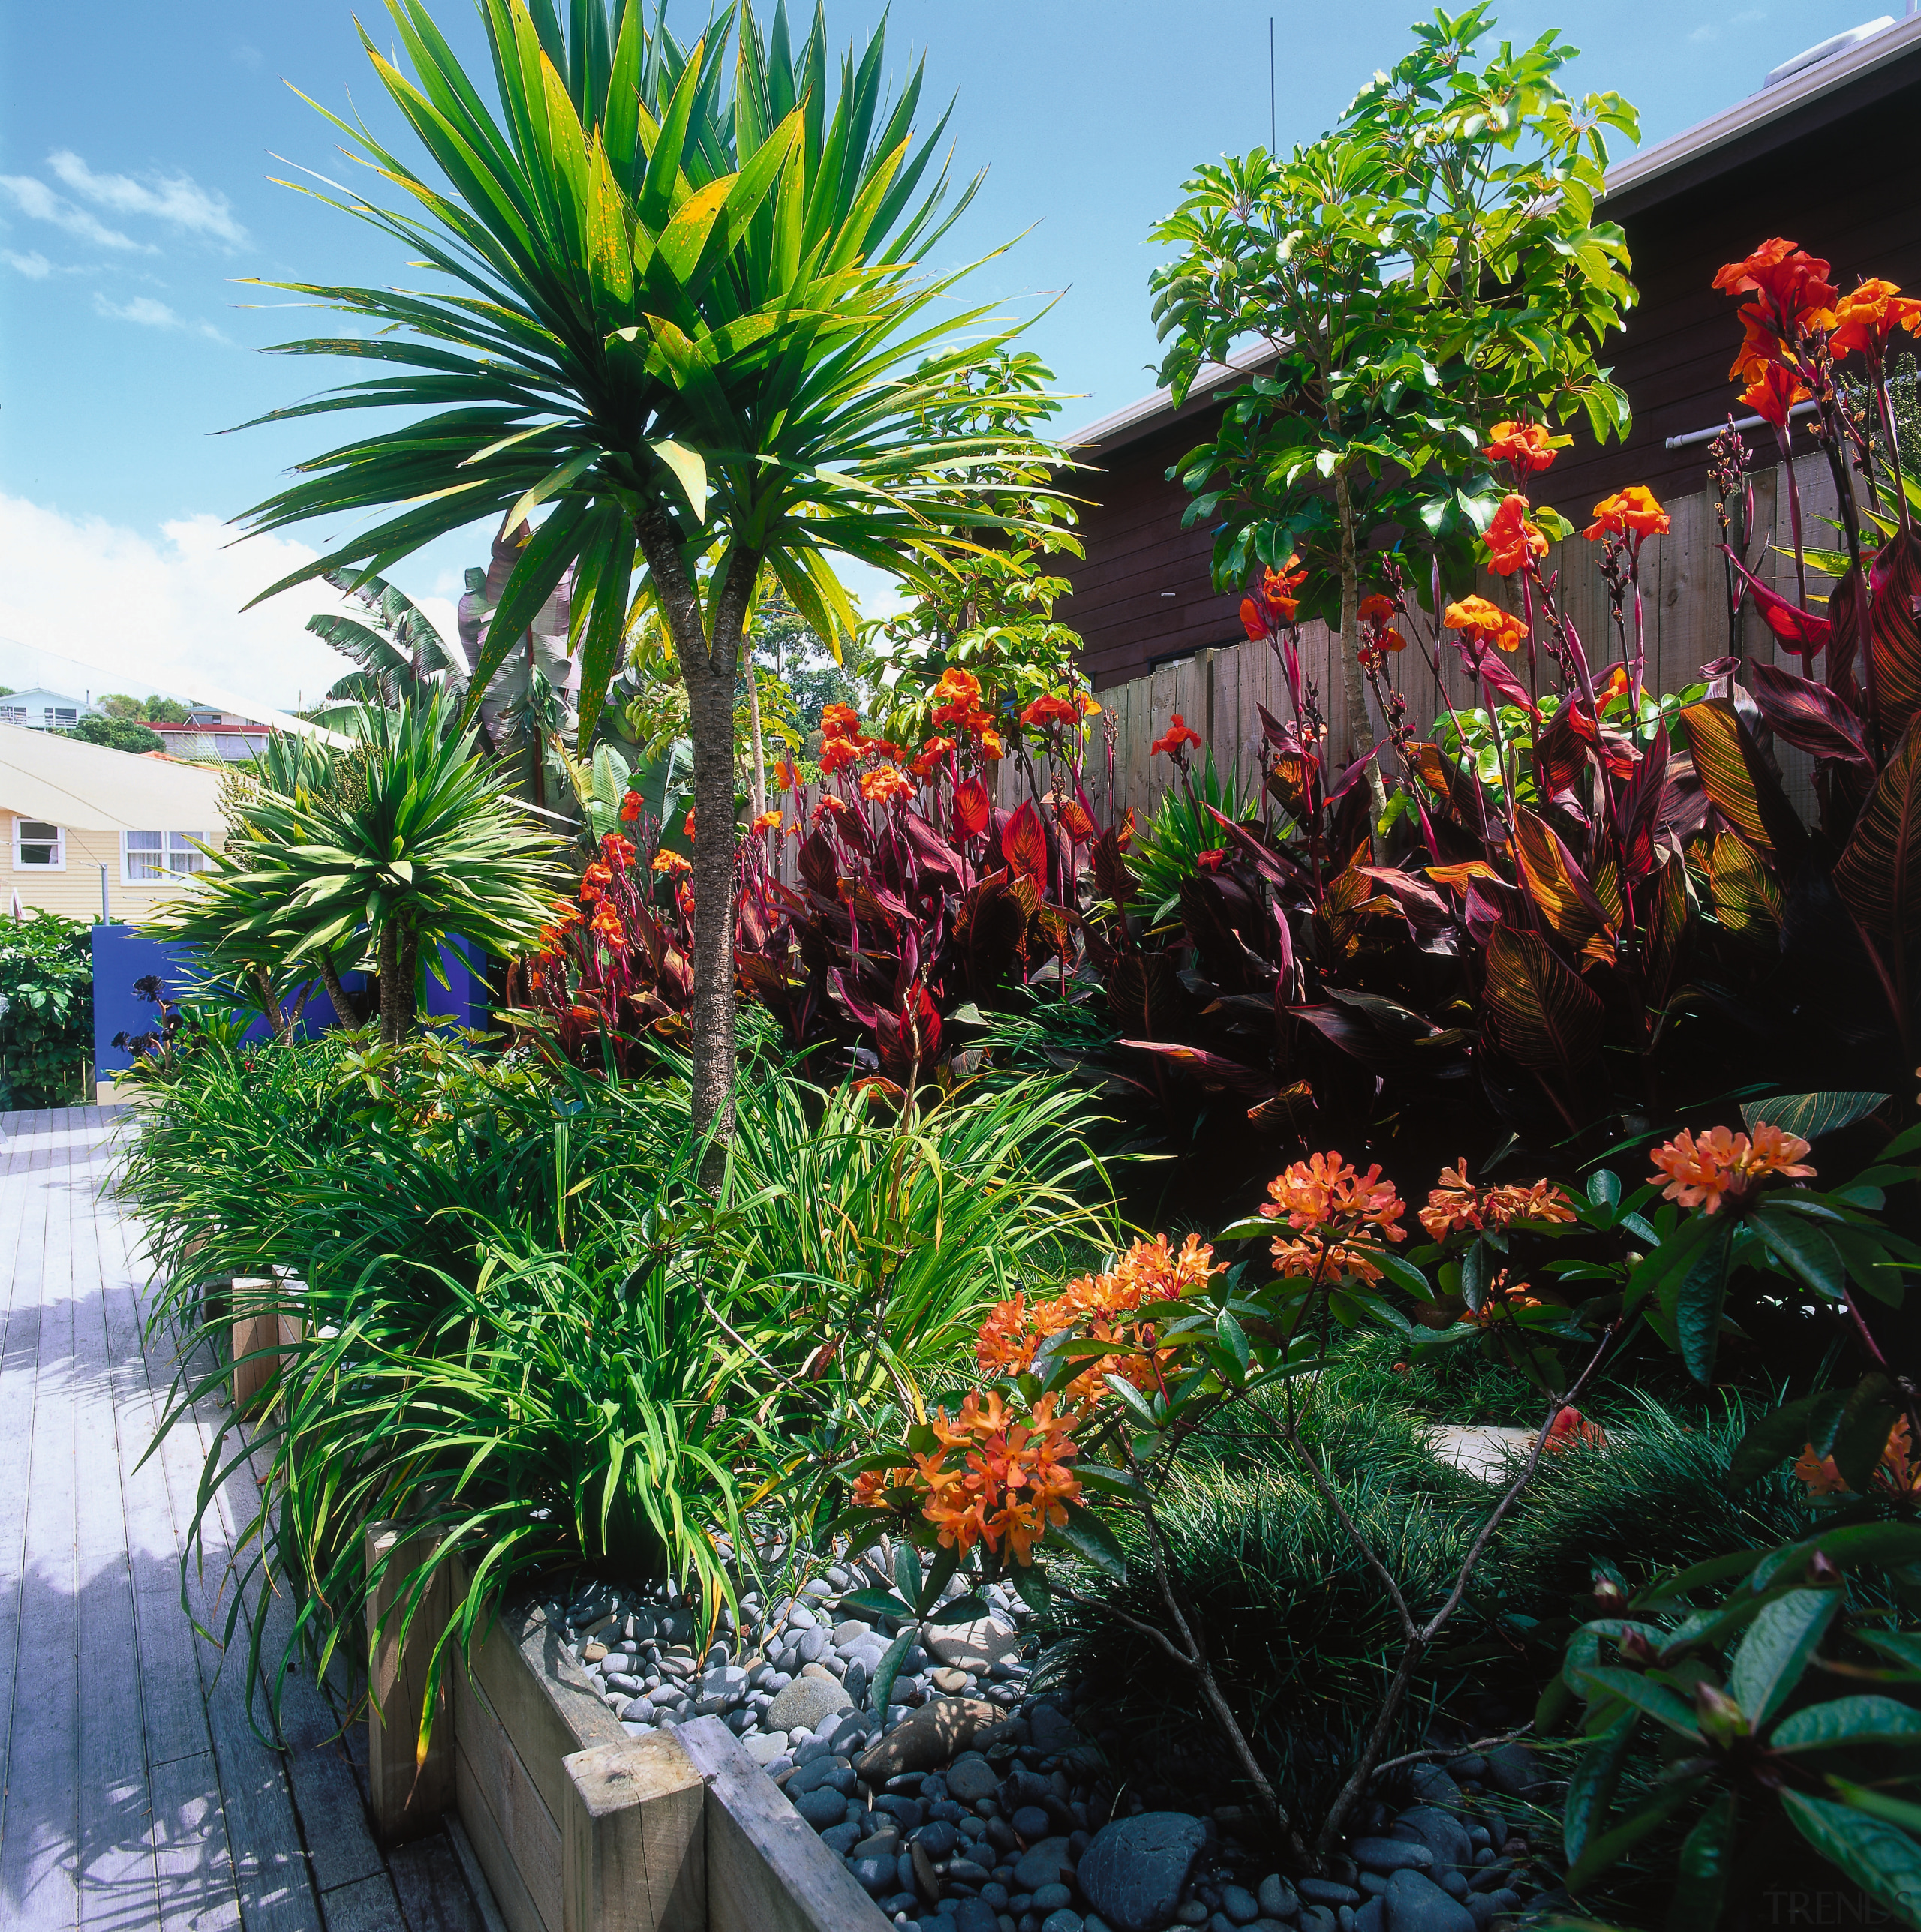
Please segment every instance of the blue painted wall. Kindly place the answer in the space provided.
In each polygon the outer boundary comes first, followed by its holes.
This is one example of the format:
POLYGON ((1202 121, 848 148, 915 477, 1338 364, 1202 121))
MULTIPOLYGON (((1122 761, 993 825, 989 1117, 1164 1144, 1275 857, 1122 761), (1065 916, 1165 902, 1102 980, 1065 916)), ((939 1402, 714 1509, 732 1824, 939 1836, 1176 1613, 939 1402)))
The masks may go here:
MULTIPOLYGON (((157 975, 169 998, 178 998, 191 979, 187 949, 147 937, 128 925, 97 923, 92 928, 95 1023, 94 1050, 98 1077, 104 1079, 131 1065, 131 1056, 111 1043, 117 1033, 136 1036, 153 1029, 157 1023, 157 1008, 134 993, 136 981, 157 975)), ((430 971, 426 978, 426 1009, 431 1015, 455 1019, 464 1026, 484 1026, 490 1022, 484 955, 457 939, 444 948, 440 964, 449 984, 441 987, 430 971)), ((334 1023, 333 1009, 323 988, 316 983, 302 1014, 299 1028, 311 1038, 334 1023)), ((342 976, 349 991, 363 990, 363 976, 352 972, 342 976)), ((248 1031, 248 1038, 266 1038, 267 1027, 263 1020, 248 1031)))

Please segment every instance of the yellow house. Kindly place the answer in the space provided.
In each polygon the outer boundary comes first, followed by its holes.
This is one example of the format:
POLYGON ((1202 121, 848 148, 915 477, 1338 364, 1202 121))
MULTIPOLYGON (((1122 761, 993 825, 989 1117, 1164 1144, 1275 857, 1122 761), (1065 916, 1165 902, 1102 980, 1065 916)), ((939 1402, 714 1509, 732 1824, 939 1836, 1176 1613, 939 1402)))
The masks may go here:
POLYGON ((0 890, 0 917, 17 903, 24 913, 47 910, 77 921, 135 921, 206 862, 194 842, 219 845, 226 834, 218 801, 223 774, 158 757, 137 755, 10 724, 0 724, 0 817, 5 825, 6 885, 0 890))

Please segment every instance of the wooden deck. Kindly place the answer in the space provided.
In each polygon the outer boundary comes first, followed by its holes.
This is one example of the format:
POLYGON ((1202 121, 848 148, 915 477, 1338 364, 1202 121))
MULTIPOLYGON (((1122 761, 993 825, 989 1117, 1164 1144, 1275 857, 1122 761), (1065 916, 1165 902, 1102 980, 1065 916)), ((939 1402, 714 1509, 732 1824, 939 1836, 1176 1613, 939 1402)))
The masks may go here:
MULTIPOLYGON (((142 1465, 176 1366, 164 1339, 143 1349, 144 1284, 137 1227, 104 1196, 121 1108, 99 1107, 0 1115, 0 1926, 17 1932, 95 1926, 125 1932, 498 1932, 500 1921, 465 1845, 443 1834, 385 1855, 367 1830, 362 1725, 339 1738, 340 1719, 326 1687, 298 1678, 287 1692, 280 1747, 262 1743, 248 1720, 244 1654, 227 1660, 194 1635, 181 1601, 180 1553, 193 1515, 208 1428, 198 1415, 142 1465)), ((215 1629, 224 1545, 255 1513, 257 1495, 243 1468, 220 1496, 204 1576, 193 1579, 196 1616, 215 1629)))

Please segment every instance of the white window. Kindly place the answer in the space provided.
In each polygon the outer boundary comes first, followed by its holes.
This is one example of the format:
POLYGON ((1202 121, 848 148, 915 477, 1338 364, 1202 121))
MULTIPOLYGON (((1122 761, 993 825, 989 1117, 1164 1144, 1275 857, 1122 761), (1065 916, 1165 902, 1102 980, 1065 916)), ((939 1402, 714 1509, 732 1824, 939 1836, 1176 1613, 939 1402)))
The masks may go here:
POLYGON ((14 820, 14 862, 17 868, 39 870, 64 870, 65 867, 64 836, 62 828, 56 825, 17 817, 14 820))
POLYGON ((183 876, 205 869, 205 855, 194 847, 203 834, 196 831, 129 831, 122 834, 123 883, 155 882, 165 878, 183 876))
POLYGON ((27 713, 26 706, 0 704, 0 722, 24 726, 27 721, 27 713))
POLYGON ((218 756, 225 761, 242 761, 253 756, 254 747, 251 739, 244 734, 216 734, 215 743, 218 756))
POLYGON ((78 720, 77 710, 74 708, 46 707, 44 714, 48 729, 70 729, 77 725, 78 720))

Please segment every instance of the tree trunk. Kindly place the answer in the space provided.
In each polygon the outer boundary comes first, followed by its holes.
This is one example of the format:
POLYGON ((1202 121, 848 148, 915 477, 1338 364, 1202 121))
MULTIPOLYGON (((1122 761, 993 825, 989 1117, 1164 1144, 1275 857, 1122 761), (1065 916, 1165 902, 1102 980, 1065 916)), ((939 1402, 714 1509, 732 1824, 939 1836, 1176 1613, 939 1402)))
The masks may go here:
MULTIPOLYGON (((1354 514, 1347 469, 1342 464, 1334 472, 1336 506, 1339 523, 1339 553, 1342 585, 1340 651, 1353 756, 1360 757, 1372 750, 1375 742, 1368 714, 1366 684, 1359 659, 1359 576, 1354 514)), ((1367 774, 1375 823, 1385 808, 1384 787, 1377 765, 1372 765, 1367 774)))
POLYGON ((273 992, 270 977, 264 968, 256 966, 251 970, 254 987, 261 1001, 263 1014, 277 1041, 284 1044, 290 1037, 291 1026, 273 992))
POLYGON ((383 927, 378 943, 379 995, 382 1045, 398 1045, 400 1038, 401 989, 401 980, 400 938, 397 925, 390 919, 383 927))
POLYGON ((757 819, 766 810, 765 771, 761 711, 759 704, 753 640, 750 638, 744 641, 751 744, 751 762, 749 788, 752 817, 757 819))
POLYGON ((362 1022, 356 1005, 344 987, 332 954, 323 949, 318 956, 318 971, 335 1013, 338 1023, 344 1028, 356 1028, 362 1022))
POLYGON ((652 576, 687 690, 693 760, 696 832, 691 882, 693 900, 692 1118, 697 1132, 713 1132, 717 1145, 732 1137, 736 1059, 733 956, 735 845, 734 686, 743 627, 761 559, 741 545, 729 551, 726 578, 713 602, 712 636, 703 621, 697 587, 684 560, 681 533, 661 504, 648 504, 636 518, 636 536, 652 576))
POLYGON ((410 1031, 416 1016, 416 989, 419 981, 419 935, 410 930, 402 944, 401 954, 400 1011, 399 1035, 403 1040, 410 1031))

